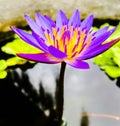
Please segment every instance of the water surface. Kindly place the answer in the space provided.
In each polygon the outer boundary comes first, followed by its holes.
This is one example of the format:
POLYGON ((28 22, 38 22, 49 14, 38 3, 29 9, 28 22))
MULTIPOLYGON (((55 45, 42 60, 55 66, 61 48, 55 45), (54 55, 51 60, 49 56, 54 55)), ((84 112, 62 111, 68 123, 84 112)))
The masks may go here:
MULTIPOLYGON (((115 81, 111 81, 105 74, 103 71, 99 70, 98 66, 94 65, 92 60, 89 60, 89 61, 91 68, 88 70, 81 70, 77 69, 67 66, 66 72, 65 75, 65 82, 64 87, 65 85, 64 108, 64 119, 68 122, 68 126, 80 126, 80 120, 82 111, 84 110, 88 113, 103 114, 120 116, 120 89, 116 86, 115 81)), ((28 70, 29 76, 30 74, 30 79, 36 88, 37 90, 39 81, 42 81, 46 90, 54 95, 55 85, 55 78, 59 73, 60 64, 58 65, 54 65, 38 64, 33 68, 35 69, 28 70)), ((90 117, 89 120, 89 126, 120 126, 120 120, 111 119, 102 117, 90 117)))

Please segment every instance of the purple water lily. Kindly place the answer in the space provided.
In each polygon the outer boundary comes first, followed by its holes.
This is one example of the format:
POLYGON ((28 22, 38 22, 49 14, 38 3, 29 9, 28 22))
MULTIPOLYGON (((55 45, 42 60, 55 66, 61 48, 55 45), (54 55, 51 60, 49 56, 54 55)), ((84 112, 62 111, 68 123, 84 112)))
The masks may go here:
POLYGON ((50 17, 46 16, 43 16, 38 13, 36 13, 36 21, 33 21, 29 16, 25 15, 25 18, 30 27, 32 32, 31 34, 24 31, 20 29, 11 27, 14 32, 23 40, 29 44, 39 49, 41 53, 35 54, 30 54, 32 53, 26 54, 23 53, 17 54, 20 57, 38 62, 45 63, 54 64, 63 62, 73 67, 81 69, 85 69, 89 68, 88 62, 83 61, 96 56, 100 54, 108 49, 113 45, 120 40, 120 38, 118 38, 114 40, 104 44, 103 42, 106 41, 109 36, 114 32, 116 28, 109 30, 109 27, 105 27, 95 32, 94 33, 91 29, 93 21, 93 15, 88 16, 86 19, 81 22, 80 18, 80 14, 78 10, 77 9, 69 20, 68 20, 66 16, 62 10, 61 9, 58 13, 56 20, 56 24, 50 17))

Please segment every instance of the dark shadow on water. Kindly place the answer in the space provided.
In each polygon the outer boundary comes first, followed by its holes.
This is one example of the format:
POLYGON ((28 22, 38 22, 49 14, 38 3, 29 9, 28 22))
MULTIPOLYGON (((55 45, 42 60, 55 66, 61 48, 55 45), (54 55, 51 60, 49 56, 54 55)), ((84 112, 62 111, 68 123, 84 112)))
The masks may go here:
POLYGON ((57 121, 55 120, 56 118, 54 107, 54 102, 53 98, 50 94, 46 92, 41 83, 40 82, 40 86, 39 91, 36 91, 33 87, 29 80, 29 79, 28 75, 24 72, 20 75, 14 70, 12 70, 8 72, 8 75, 6 79, 0 80, 0 126, 10 126, 8 125, 17 126, 57 126, 57 121), (47 115, 46 113, 47 111, 47 115))
POLYGON ((116 26, 119 24, 119 20, 109 19, 96 19, 95 17, 93 24, 93 26, 98 27, 99 27, 105 23, 107 23, 111 25, 116 26))
POLYGON ((116 84, 120 89, 120 76, 119 78, 117 78, 116 84))
POLYGON ((120 88, 120 77, 116 78, 113 78, 108 75, 106 73, 106 77, 107 75, 108 77, 111 81, 115 81, 116 86, 119 88, 120 88))

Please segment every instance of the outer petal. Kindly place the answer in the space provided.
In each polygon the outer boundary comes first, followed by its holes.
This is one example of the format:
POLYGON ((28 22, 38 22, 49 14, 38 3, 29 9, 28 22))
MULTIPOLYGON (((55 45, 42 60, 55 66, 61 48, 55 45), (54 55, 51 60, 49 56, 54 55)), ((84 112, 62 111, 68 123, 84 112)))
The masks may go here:
POLYGON ((67 25, 68 24, 68 20, 66 16, 62 10, 61 9, 58 13, 56 20, 56 27, 62 29, 60 28, 64 25, 67 25))
POLYGON ((92 26, 93 22, 93 20, 94 16, 92 15, 89 16, 85 19, 82 21, 81 26, 80 25, 81 30, 86 29, 87 31, 85 32, 88 32, 92 26))
POLYGON ((34 61, 38 62, 51 64, 55 64, 60 62, 60 60, 53 57, 46 53, 41 53, 43 54, 39 53, 41 54, 24 54, 20 53, 22 54, 18 54, 16 55, 22 58, 23 58, 34 61))
POLYGON ((26 15, 24 16, 29 25, 32 30, 42 38, 45 39, 45 38, 44 34, 42 30, 39 26, 40 25, 38 25, 28 16, 26 15))
POLYGON ((37 40, 30 34, 20 29, 11 27, 12 30, 23 40, 29 44, 38 48, 41 50, 44 50, 39 44, 37 40))
POLYGON ((92 45, 98 45, 105 41, 107 38, 108 40, 108 38, 116 29, 117 28, 113 28, 113 29, 102 34, 102 33, 98 36, 95 35, 95 40, 94 38, 91 44, 92 45))
POLYGON ((45 17, 41 15, 37 12, 36 15, 36 22, 41 29, 41 27, 46 30, 50 30, 50 32, 52 28, 49 22, 48 23, 48 19, 47 21, 45 17))
POLYGON ((48 20, 48 21, 51 25, 51 27, 55 27, 57 25, 55 23, 51 18, 46 15, 43 17, 47 18, 45 19, 48 20))
POLYGON ((80 26, 81 22, 80 17, 80 13, 78 9, 77 9, 72 16, 69 21, 68 26, 68 27, 73 26, 73 27, 80 26))
POLYGON ((53 46, 49 46, 49 48, 48 49, 50 54, 57 58, 66 58, 68 56, 63 52, 62 52, 54 47, 53 46))
POLYGON ((42 48, 44 52, 48 52, 48 47, 45 43, 45 40, 41 38, 40 37, 40 36, 35 33, 34 32, 33 30, 32 33, 32 34, 36 40, 37 40, 39 44, 42 48))
POLYGON ((108 28, 110 27, 108 26, 105 27, 100 29, 94 33, 93 32, 93 36, 97 37, 100 36, 106 32, 107 32, 108 28))
POLYGON ((65 61, 67 64, 75 68, 82 69, 89 69, 89 64, 83 61, 76 59, 72 61, 65 61))
POLYGON ((97 49, 95 48, 99 48, 99 45, 100 47, 102 43, 107 39, 108 39, 109 36, 114 32, 116 28, 115 28, 111 30, 106 32, 107 33, 102 34, 94 39, 91 43, 90 45, 85 51, 83 50, 84 51, 83 54, 84 56, 87 52, 88 53, 92 50, 97 49))
POLYGON ((112 46, 119 41, 120 41, 120 37, 108 43, 102 45, 94 49, 91 49, 90 51, 83 55, 78 58, 81 60, 83 60, 91 58, 96 56, 102 53, 103 52, 104 52, 112 46))

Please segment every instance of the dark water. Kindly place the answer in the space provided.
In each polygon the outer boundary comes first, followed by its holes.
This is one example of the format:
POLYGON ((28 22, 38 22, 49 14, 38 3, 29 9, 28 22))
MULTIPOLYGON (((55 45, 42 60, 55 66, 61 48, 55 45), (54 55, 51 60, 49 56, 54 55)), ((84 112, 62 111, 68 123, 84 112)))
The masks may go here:
MULTIPOLYGON (((104 72, 99 70, 98 66, 94 65, 93 66, 92 60, 88 60, 91 65, 91 69, 87 70, 80 70, 72 68, 68 66, 67 67, 65 75, 65 93, 64 109, 64 113, 63 117, 66 122, 67 120, 68 126, 80 126, 80 122, 81 114, 83 110, 88 113, 91 114, 101 115, 102 116, 89 117, 89 126, 120 126, 120 119, 116 120, 114 117, 110 118, 108 117, 115 116, 120 116, 120 88, 116 87, 115 81, 111 81, 105 74, 104 72)), ((31 82, 34 83, 34 86, 37 90, 39 81, 42 80, 43 83, 46 90, 54 95, 55 86, 55 82, 54 77, 58 75, 59 73, 59 69, 60 65, 55 65, 37 64, 33 69, 26 71, 29 73, 31 82)))

